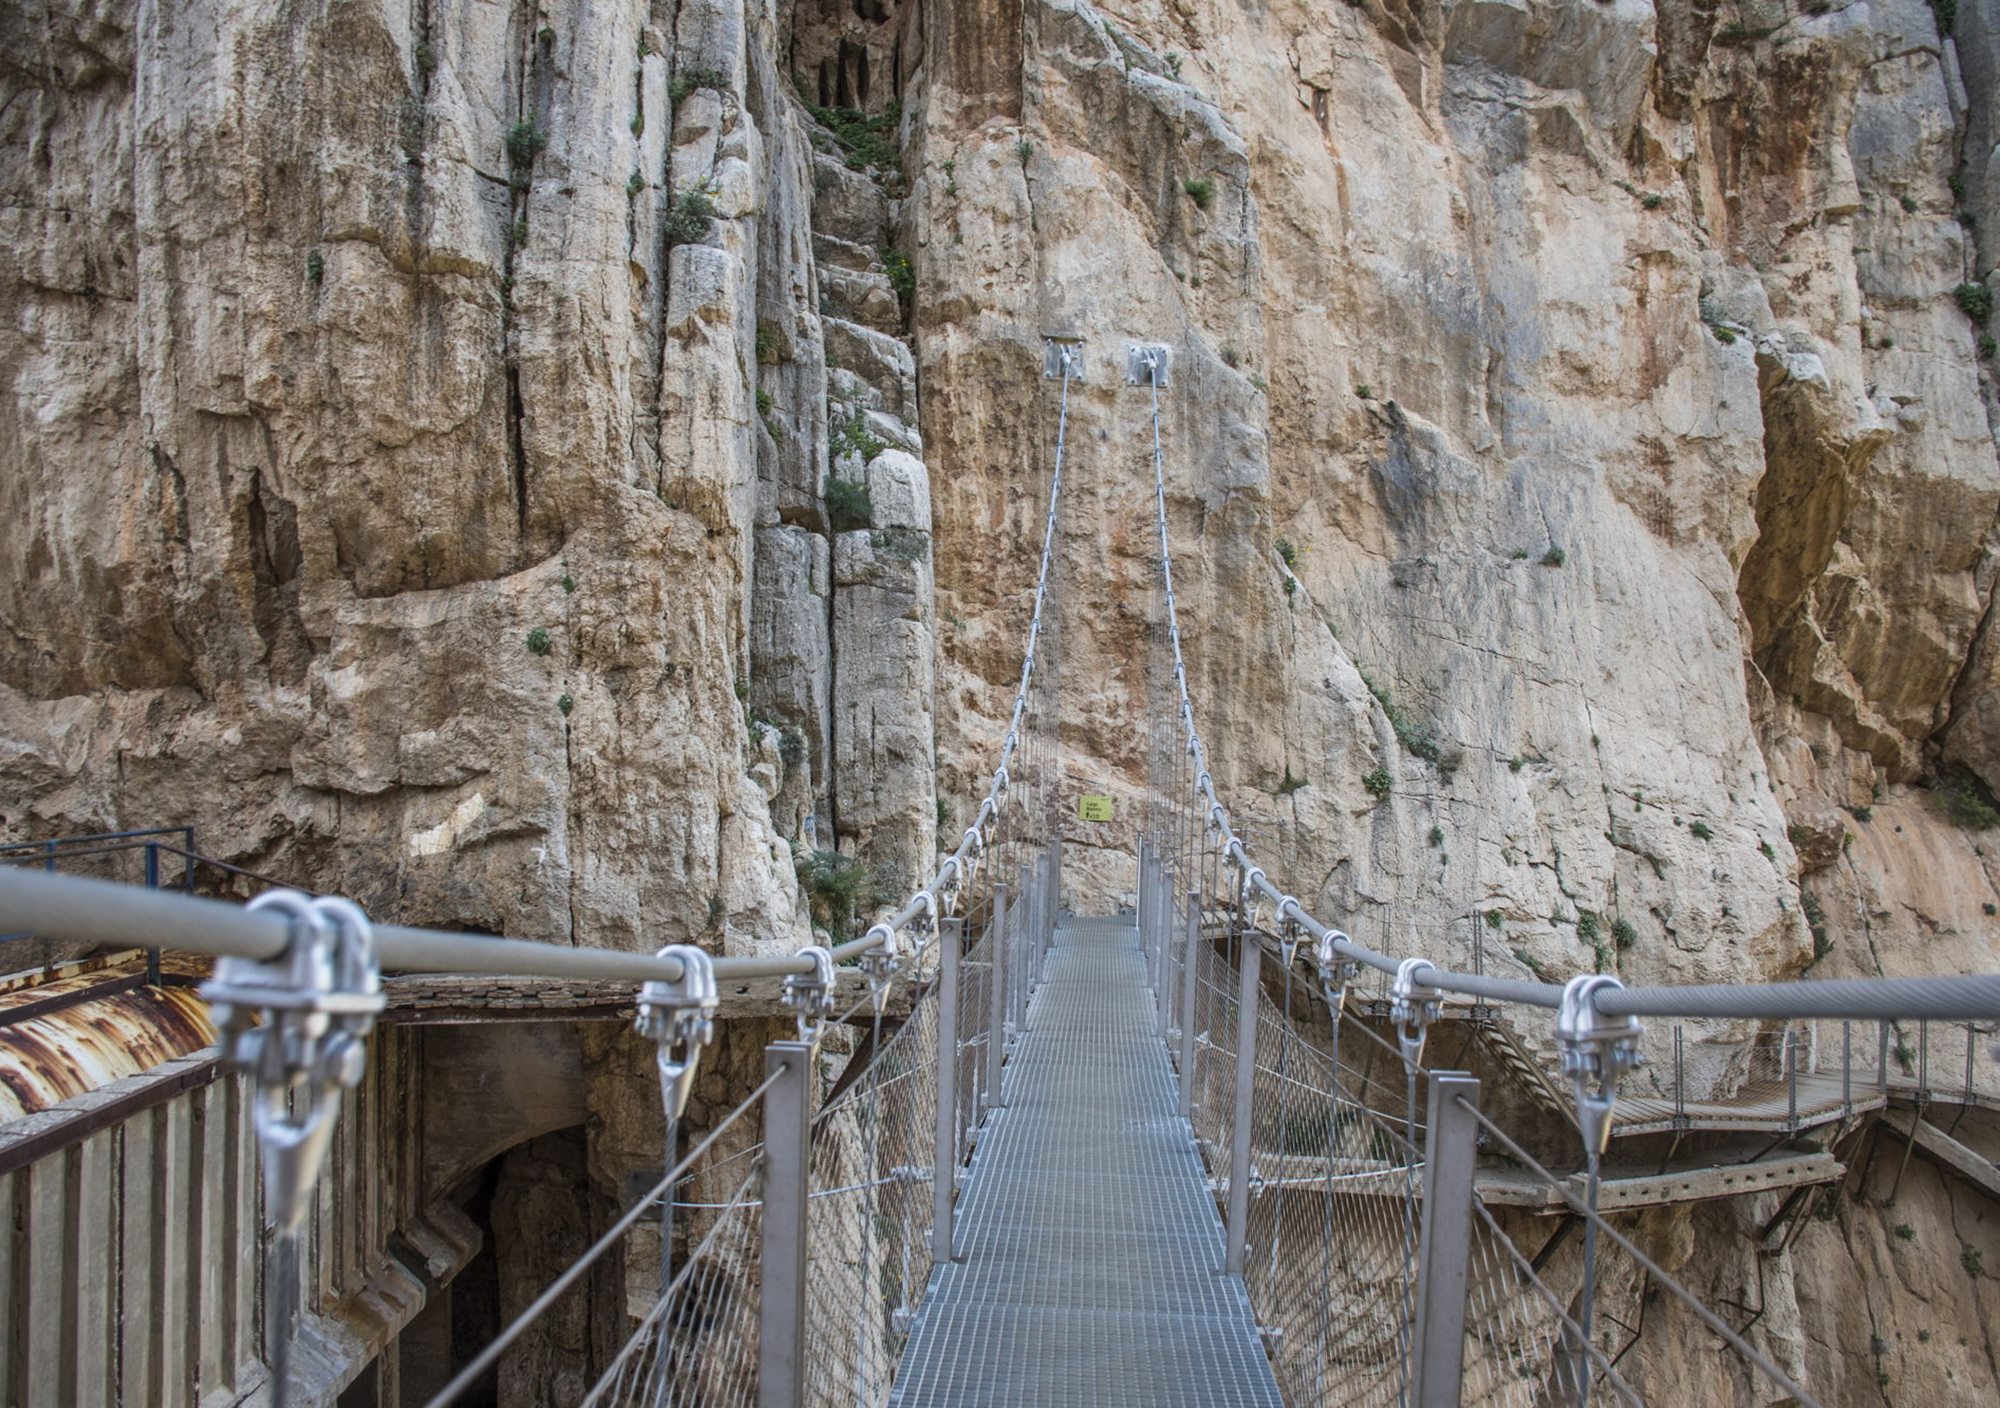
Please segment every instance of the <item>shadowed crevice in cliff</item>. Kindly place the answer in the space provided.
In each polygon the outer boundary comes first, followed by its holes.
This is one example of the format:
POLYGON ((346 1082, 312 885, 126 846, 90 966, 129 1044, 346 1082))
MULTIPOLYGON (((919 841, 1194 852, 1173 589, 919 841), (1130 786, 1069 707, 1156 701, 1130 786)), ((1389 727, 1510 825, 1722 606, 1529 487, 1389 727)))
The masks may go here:
POLYGON ((1759 393, 1764 425, 1764 466, 1753 496, 1758 533, 1738 575, 1738 595, 1750 632, 1750 666, 1764 678, 1774 696, 1830 719, 1848 746, 1869 754, 1885 769, 1904 770, 1908 741, 1877 715, 1831 644, 1823 621, 1846 608, 1854 585, 1848 575, 1830 574, 1857 501, 1857 481, 1891 437, 1888 428, 1872 418, 1861 418, 1835 396, 1818 356, 1784 351, 1768 339, 1758 350, 1759 393))

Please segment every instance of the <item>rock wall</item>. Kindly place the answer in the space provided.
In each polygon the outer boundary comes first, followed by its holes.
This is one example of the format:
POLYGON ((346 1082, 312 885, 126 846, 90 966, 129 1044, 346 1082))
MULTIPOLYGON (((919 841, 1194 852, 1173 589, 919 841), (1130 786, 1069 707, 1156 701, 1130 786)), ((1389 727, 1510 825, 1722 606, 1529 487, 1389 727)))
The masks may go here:
MULTIPOLYGON (((1448 3, 713 0, 344 6, 324 13, 0 0, 17 57, 0 75, 0 551, 0 835, 193 822, 205 850, 410 921, 614 946, 795 947, 823 900, 800 890, 793 847, 862 859, 881 895, 915 881, 980 796, 1017 675, 1057 414, 1042 338, 1083 336, 1088 373, 1072 394, 1062 594, 1064 758, 1071 789, 1110 792, 1125 823, 1070 830, 1077 897, 1129 890, 1157 604, 1146 393, 1122 384, 1127 342, 1174 349, 1161 426, 1192 680, 1221 788, 1271 873, 1369 943, 1509 973, 1685 981, 1994 967, 2000 878, 1973 822, 2000 783, 2000 654, 1991 627, 1999 486, 1984 288, 2000 223, 1992 4, 1452 0, 1448 3)), ((589 1157, 608 1189, 642 1153, 596 1140, 589 1157)), ((597 1080, 605 1108, 642 1104, 643 1070, 597 1080)), ((1819 1324, 1782 1277, 1772 1325, 1819 1324)), ((1751 1265, 1718 1253, 1712 1285, 1751 1265)))

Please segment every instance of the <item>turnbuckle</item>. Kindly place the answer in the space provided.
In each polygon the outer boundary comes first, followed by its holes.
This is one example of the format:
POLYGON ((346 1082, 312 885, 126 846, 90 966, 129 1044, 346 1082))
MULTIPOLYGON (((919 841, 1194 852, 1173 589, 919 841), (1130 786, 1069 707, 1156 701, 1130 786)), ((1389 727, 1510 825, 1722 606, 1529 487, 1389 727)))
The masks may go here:
POLYGON ((795 1012, 799 1039, 805 1042, 816 1042, 834 1006, 835 973, 832 955, 826 947, 814 945, 798 950, 796 956, 813 962, 812 974, 789 974, 784 981, 782 1001, 795 1012))
POLYGON ((209 1003, 234 1063, 251 1076, 254 1088, 253 1123, 260 1147, 266 1205, 279 1233, 295 1233, 312 1203, 311 1192, 333 1135, 342 1091, 357 1085, 366 1069, 367 1039, 384 1001, 369 922, 358 906, 338 897, 311 898, 294 891, 270 891, 252 900, 247 908, 277 913, 291 922, 286 951, 269 960, 225 956, 199 992, 209 1003))
POLYGON ((1592 974, 1575 977, 1566 983, 1556 1019, 1555 1036, 1560 1053, 1562 1069, 1574 1082, 1578 1124, 1588 1153, 1601 1156, 1608 1142, 1618 1083, 1624 1073, 1643 1064, 1638 1042, 1644 1028, 1635 1016, 1607 1017, 1596 1011, 1597 996, 1607 989, 1622 989, 1623 984, 1613 976, 1592 974))
POLYGON ((712 1040, 719 999, 711 955, 691 945, 669 945, 659 950, 657 957, 677 959, 681 965, 681 977, 676 981, 656 979, 643 984, 638 995, 635 1031, 655 1043, 664 1113, 670 1126, 684 1115, 695 1077, 701 1052, 712 1040))
POLYGON ((1413 1070, 1420 1066, 1428 1028, 1439 1014, 1442 993, 1423 976, 1436 971, 1433 964, 1423 958, 1408 958, 1400 963, 1390 991, 1390 1018, 1396 1029, 1398 1041, 1406 1066, 1413 1070))

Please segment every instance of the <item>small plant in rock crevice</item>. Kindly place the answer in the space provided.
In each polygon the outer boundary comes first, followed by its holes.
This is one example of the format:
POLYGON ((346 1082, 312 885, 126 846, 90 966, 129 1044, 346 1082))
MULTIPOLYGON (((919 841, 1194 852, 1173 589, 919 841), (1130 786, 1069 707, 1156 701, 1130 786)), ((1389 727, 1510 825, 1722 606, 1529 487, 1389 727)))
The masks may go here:
POLYGON ((1189 178, 1182 183, 1185 194, 1203 211, 1209 210, 1213 205, 1216 191, 1215 182, 1206 178, 1189 178))
POLYGON ((1288 796, 1302 789, 1308 785, 1309 779, 1303 776, 1295 777, 1287 764, 1285 768, 1283 779, 1277 789, 1280 796, 1288 796))
POLYGON ((907 309, 914 295, 916 284, 916 278, 913 266, 909 258, 901 252, 892 248, 883 248, 879 252, 887 277, 902 307, 907 309))
POLYGON ((1363 776, 1362 781, 1364 788, 1378 800, 1386 800, 1393 789, 1394 778, 1385 767, 1378 766, 1363 776))
POLYGON ((561 714, 567 718, 572 712, 574 705, 573 697, 566 692, 559 695, 556 701, 556 706, 561 714))
POLYGON ((797 872, 814 923, 825 928, 836 942, 844 942, 854 934, 861 905, 865 903, 872 890, 872 876, 868 866, 834 851, 820 849, 808 852, 798 860, 797 872))
POLYGON ((1636 942, 1637 934, 1635 926, 1628 920, 1621 918, 1614 921, 1611 931, 1612 940, 1616 948, 1621 951, 1628 949, 1636 942))
POLYGON ((1299 552, 1287 538, 1278 538, 1274 546, 1278 554, 1288 569, 1296 569, 1299 552))
POLYGON ((1954 290, 1954 298, 1963 313, 1977 324, 1984 325, 1993 313, 1995 303, 1993 291, 1984 282, 1961 282, 1954 290))
POLYGON ((1034 155, 1035 147, 1033 142, 1024 138, 1017 142, 1014 148, 1015 154, 1021 165, 1025 168, 1034 155))
POLYGON ((872 527, 872 502, 868 488, 864 483, 830 474, 826 481, 824 493, 830 526, 834 532, 855 531, 872 527))
POLYGON ((710 229, 710 222, 717 216, 718 211, 708 193, 699 187, 689 187, 676 194, 669 206, 662 224, 662 231, 666 246, 670 249, 680 245, 706 242, 710 229))
POLYGON ((900 161, 897 133, 901 117, 900 104, 891 102, 880 115, 871 115, 859 109, 822 106, 807 102, 807 110, 823 130, 812 134, 813 145, 818 149, 840 157, 850 170, 865 171, 874 168, 894 172, 900 161))
POLYGON ((905 563, 913 563, 921 560, 929 553, 930 535, 919 530, 903 528, 871 530, 870 546, 878 556, 905 563))
POLYGON ((1959 772, 1952 775, 1939 784, 1933 794, 1935 802, 1946 817, 1956 825, 1969 830, 1988 830, 2000 824, 2000 812, 1988 798, 1979 784, 1970 774, 1959 772))
POLYGON ((696 91, 705 88, 727 92, 730 87, 728 75, 712 67, 690 66, 682 69, 674 76, 669 88, 669 99, 676 108, 696 91))
POLYGON ((1697 820, 1688 827, 1691 835, 1700 840, 1710 840, 1714 834, 1713 830, 1703 821, 1697 820))
POLYGON ((1548 567, 1562 567, 1566 561, 1566 551, 1558 545, 1551 545, 1541 559, 1541 564, 1548 567))
POLYGON ((538 626, 528 630, 525 639, 525 646, 530 653, 540 656, 547 656, 552 651, 552 640, 548 629, 538 626))
POLYGON ((306 264, 306 275, 310 282, 316 285, 322 283, 324 275, 324 260, 320 251, 314 250, 308 253, 306 264))
POLYGON ((548 138, 532 118, 522 118, 510 126, 505 136, 505 145, 510 164, 516 167, 528 167, 547 146, 548 138))
POLYGON ((857 405, 845 416, 829 417, 829 456, 836 459, 852 454, 865 465, 887 448, 887 444, 869 430, 866 411, 857 405))

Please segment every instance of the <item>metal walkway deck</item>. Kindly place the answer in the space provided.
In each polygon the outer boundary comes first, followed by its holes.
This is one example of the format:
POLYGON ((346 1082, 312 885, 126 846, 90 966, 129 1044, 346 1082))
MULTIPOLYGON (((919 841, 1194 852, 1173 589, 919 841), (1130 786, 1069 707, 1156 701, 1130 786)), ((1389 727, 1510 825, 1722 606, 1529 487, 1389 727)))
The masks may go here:
POLYGON ((1154 1017, 1133 920, 1068 918, 1058 927, 1045 981, 1034 999, 1014 1060, 1005 1068, 1004 1101, 978 1146, 958 1214, 958 1260, 937 1269, 900 1364, 891 1404, 901 1408, 1070 1408, 1083 1404, 1153 1408, 1279 1408, 1281 1400, 1242 1282, 1222 1274, 1222 1227, 1197 1154, 1177 1114, 1174 1078, 1154 1017))

